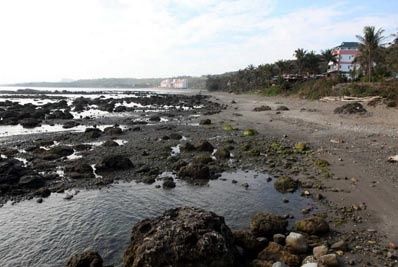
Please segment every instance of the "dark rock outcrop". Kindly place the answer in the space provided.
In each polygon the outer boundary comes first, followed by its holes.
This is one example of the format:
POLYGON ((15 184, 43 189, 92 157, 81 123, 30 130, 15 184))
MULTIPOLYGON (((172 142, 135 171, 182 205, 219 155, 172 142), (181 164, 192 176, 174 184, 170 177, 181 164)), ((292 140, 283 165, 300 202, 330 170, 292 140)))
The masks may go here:
POLYGON ((277 178, 274 183, 274 186, 276 190, 282 193, 290 192, 294 192, 298 187, 298 182, 287 176, 281 176, 277 178))
POLYGON ((89 138, 95 139, 96 138, 100 137, 102 135, 102 131, 100 129, 96 128, 86 128, 84 135, 89 138))
POLYGON ((210 179, 210 171, 209 167, 203 164, 195 163, 194 162, 182 167, 181 167, 178 173, 178 177, 182 178, 183 179, 191 179, 195 180, 197 179, 201 180, 210 179))
POLYGON ((79 161, 74 164, 75 165, 67 166, 65 172, 66 170, 67 175, 71 177, 73 179, 79 179, 94 178, 95 176, 93 170, 93 168, 89 165, 79 161))
POLYGON ((334 111, 335 114, 365 114, 367 111, 360 103, 356 102, 352 103, 349 103, 344 105, 340 107, 337 107, 334 111))
POLYGON ((21 124, 23 128, 34 128, 40 126, 41 122, 40 120, 33 118, 26 118, 22 120, 21 119, 20 124, 21 124))
POLYGON ((219 216, 214 213, 205 211, 197 208, 184 207, 168 210, 162 216, 152 219, 146 219, 136 224, 133 228, 131 238, 131 242, 124 254, 124 267, 150 266, 154 267, 167 266, 234 266, 237 256, 237 252, 233 243, 233 237, 231 231, 225 223, 224 218, 219 216))
POLYGON ((68 261, 66 265, 66 267, 102 267, 103 265, 103 261, 101 257, 97 252, 91 251, 86 251, 81 254, 73 255, 68 261))
POLYGON ((103 158, 103 159, 95 168, 99 171, 111 171, 124 170, 129 169, 134 167, 134 165, 129 158, 126 157, 121 155, 111 155, 103 158))
POLYGON ((261 105, 263 106, 256 107, 252 110, 256 112, 267 111, 272 110, 271 107, 270 107, 266 105, 261 105))
POLYGON ((213 152, 214 148, 214 146, 207 141, 201 141, 200 143, 195 146, 195 147, 197 151, 208 152, 213 152))
POLYGON ((119 135, 123 133, 122 129, 119 127, 107 127, 104 129, 104 133, 108 135, 119 135))

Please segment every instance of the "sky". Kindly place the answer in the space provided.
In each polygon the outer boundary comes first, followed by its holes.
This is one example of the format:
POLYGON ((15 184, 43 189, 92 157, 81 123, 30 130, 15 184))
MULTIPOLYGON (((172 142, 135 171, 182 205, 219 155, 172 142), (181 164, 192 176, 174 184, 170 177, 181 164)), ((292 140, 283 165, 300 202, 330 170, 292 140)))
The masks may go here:
POLYGON ((256 65, 273 62, 280 59, 291 59, 296 48, 318 51, 336 46, 344 41, 356 41, 355 35, 360 34, 364 26, 371 25, 384 28, 387 35, 398 31, 398 1, 392 0, 381 1, 359 0, 345 1, 271 0, 57 0, 0 0, 0 84, 33 81, 58 81, 64 79, 76 79, 112 77, 168 77, 182 75, 202 75, 220 73, 241 69, 251 64, 256 65))

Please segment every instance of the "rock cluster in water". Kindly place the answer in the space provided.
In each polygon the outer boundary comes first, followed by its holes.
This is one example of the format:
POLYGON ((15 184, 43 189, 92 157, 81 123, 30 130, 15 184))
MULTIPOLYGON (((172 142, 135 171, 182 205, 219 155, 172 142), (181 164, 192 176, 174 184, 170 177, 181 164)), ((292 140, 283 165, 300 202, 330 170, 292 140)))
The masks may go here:
MULTIPOLYGON (((130 243, 124 254, 123 263, 125 267, 151 266, 155 267, 166 266, 244 266, 262 267, 287 266, 322 266, 327 267, 342 266, 338 255, 339 251, 345 251, 349 248, 344 241, 340 241, 329 247, 321 236, 329 233, 329 225, 325 220, 319 217, 312 217, 295 222, 295 231, 290 232, 286 230, 288 223, 286 219, 280 216, 268 213, 258 213, 251 220, 250 229, 237 230, 233 231, 225 224, 224 218, 214 213, 197 208, 187 207, 182 207, 166 211, 163 215, 152 219, 146 219, 136 224, 132 230, 130 243)), ((72 256, 66 267, 77 267, 102 266, 102 260, 97 253, 91 251, 72 256)))

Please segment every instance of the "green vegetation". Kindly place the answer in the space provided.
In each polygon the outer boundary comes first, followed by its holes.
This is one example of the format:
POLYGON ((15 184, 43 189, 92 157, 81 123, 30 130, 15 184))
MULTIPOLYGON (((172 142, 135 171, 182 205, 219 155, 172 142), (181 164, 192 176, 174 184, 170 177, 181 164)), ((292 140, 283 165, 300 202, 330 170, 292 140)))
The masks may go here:
POLYGON ((355 61, 362 67, 351 71, 351 80, 337 74, 325 75, 329 63, 338 61, 331 49, 322 50, 320 54, 300 48, 294 51, 295 60, 280 60, 272 64, 265 64, 255 67, 251 65, 245 69, 220 75, 207 76, 206 87, 209 91, 224 91, 238 93, 257 93, 265 96, 288 95, 297 95, 304 98, 317 99, 327 96, 380 96, 386 99, 385 103, 389 106, 398 106, 398 33, 392 36, 392 41, 386 44, 382 44, 386 38, 383 34, 385 30, 366 25, 363 30, 363 34, 356 36, 360 42, 359 48, 360 54, 355 61))
POLYGON ((223 130, 229 132, 234 131, 234 129, 231 124, 226 123, 224 124, 223 125, 223 130))
POLYGON ((253 129, 248 128, 250 129, 245 129, 242 134, 244 137, 253 136, 257 134, 257 131, 253 129))

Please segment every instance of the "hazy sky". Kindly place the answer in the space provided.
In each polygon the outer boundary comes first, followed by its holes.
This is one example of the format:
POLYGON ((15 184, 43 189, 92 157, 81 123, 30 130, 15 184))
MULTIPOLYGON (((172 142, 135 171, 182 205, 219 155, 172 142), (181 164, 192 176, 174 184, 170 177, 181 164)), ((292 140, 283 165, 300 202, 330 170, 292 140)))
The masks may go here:
POLYGON ((55 81, 65 78, 73 79, 107 77, 163 77, 177 75, 198 75, 224 72, 243 68, 250 64, 256 65, 291 58, 294 50, 299 47, 317 51, 337 45, 344 41, 355 41, 355 34, 360 33, 364 25, 373 25, 384 28, 388 34, 398 30, 398 1, 358 1, 240 0, 52 0, 0 0, 0 83, 6 83, 26 81, 55 81))

